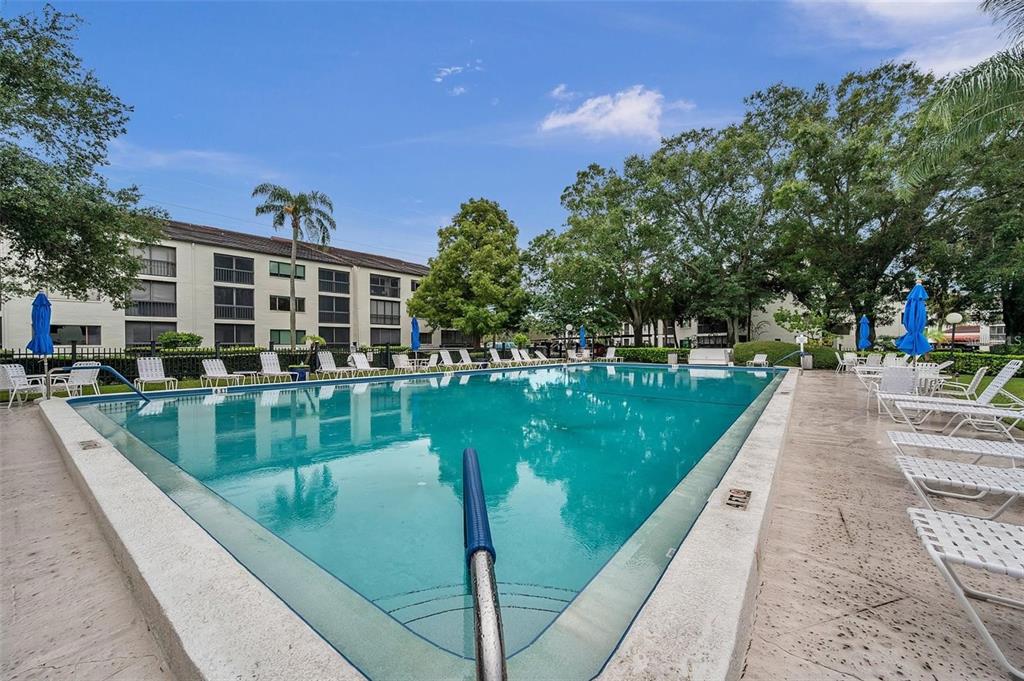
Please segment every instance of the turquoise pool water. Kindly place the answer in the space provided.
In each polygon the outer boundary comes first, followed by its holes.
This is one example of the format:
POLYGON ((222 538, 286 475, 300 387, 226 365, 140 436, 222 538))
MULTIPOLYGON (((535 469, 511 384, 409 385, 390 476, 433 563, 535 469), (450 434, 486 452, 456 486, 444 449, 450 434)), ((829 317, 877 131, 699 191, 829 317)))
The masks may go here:
MULTIPOLYGON (((77 404, 79 412, 126 453, 155 452, 194 481, 371 603, 375 609, 445 654, 460 660, 473 657, 472 612, 463 553, 461 454, 466 446, 478 450, 497 557, 496 566, 508 654, 516 655, 537 640, 645 522, 673 490, 776 379, 770 372, 592 366, 567 369, 560 367, 344 385, 308 386, 156 400, 143 408, 134 400, 77 404)), ((372 677, 379 672, 327 632, 324 636, 372 677)), ((645 577, 631 602, 640 603, 654 585, 645 577)), ((668 561, 662 561, 644 574, 659 574, 668 561)), ((690 504, 699 512, 707 493, 690 504)), ((261 578, 261 568, 238 556, 261 578)), ((301 616, 304 610, 277 589, 301 616)), ((286 579, 279 568, 267 581, 286 579)), ((678 546, 688 525, 672 540, 678 546)), ((232 551, 231 539, 218 538, 232 551)))

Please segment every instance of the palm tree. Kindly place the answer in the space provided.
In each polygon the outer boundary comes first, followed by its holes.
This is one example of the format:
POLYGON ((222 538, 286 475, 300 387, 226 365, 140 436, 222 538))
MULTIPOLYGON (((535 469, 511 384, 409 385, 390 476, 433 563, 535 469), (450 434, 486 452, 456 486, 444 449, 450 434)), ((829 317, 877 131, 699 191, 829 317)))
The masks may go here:
POLYGON ((1024 3, 1019 0, 982 0, 981 9, 993 15, 994 20, 1007 22, 1005 32, 1016 44, 942 81, 933 95, 919 110, 919 122, 933 132, 925 140, 921 148, 904 171, 904 179, 911 186, 920 185, 931 175, 965 151, 984 143, 993 133, 1020 128, 1024 117, 1024 43, 1024 3))
POLYGON ((289 295, 290 331, 291 347, 294 351, 296 340, 296 320, 295 275, 298 244, 302 236, 307 241, 326 246, 329 242, 331 233, 336 227, 336 223, 332 215, 333 203, 327 195, 318 191, 294 194, 284 187, 269 183, 263 183, 253 188, 252 197, 264 197, 264 202, 255 208, 256 215, 272 215, 274 229, 282 229, 289 221, 292 229, 290 283, 289 295))

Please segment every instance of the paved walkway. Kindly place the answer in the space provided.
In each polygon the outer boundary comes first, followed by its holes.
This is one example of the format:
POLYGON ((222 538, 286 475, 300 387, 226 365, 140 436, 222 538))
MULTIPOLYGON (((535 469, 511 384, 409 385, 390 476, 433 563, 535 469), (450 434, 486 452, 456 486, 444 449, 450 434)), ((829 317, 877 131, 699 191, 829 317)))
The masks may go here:
MULTIPOLYGON (((897 427, 890 421, 865 412, 865 394, 854 376, 836 377, 829 372, 809 372, 801 377, 778 477, 774 505, 762 562, 762 582, 756 605, 753 637, 743 676, 746 681, 884 679, 975 680, 1008 678, 996 665, 924 551, 906 515, 906 507, 922 505, 893 463, 893 451, 884 433, 897 427)), ((981 609, 1001 644, 1018 665, 1024 665, 1024 616, 986 605, 981 609)), ((974 583, 995 585, 1024 598, 1020 585, 980 577, 974 583)), ((1024 524, 1024 502, 1002 517, 1002 521, 1024 524)))
POLYGON ((171 680, 166 661, 139 612, 121 572, 91 512, 68 473, 35 406, 8 409, 0 407, 0 613, 0 677, 6 681, 57 679, 128 681, 171 680))

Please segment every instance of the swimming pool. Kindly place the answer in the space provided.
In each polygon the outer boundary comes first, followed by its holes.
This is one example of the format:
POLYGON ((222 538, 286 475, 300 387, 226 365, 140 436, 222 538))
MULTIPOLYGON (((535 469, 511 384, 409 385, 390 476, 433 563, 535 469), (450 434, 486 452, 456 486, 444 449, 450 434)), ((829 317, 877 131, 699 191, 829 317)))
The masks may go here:
POLYGON ((462 550, 461 453, 469 445, 479 452, 495 545, 510 673, 559 667, 565 678, 589 678, 597 673, 655 583, 749 431, 779 379, 771 372, 620 366, 549 368, 350 384, 265 389, 158 399, 141 409, 135 400, 75 403, 76 410, 356 666, 373 678, 472 678, 472 614, 462 550))

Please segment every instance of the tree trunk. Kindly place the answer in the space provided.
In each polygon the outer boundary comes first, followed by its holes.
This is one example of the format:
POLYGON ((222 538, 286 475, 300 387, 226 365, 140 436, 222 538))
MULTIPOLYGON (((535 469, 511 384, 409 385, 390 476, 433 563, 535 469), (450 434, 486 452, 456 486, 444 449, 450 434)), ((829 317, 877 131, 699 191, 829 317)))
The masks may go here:
POLYGON ((643 332, 643 320, 635 310, 631 312, 631 324, 633 328, 633 336, 634 344, 637 348, 643 346, 644 341, 643 332))
POLYGON ((1006 340, 1007 344, 1015 344, 1024 341, 1024 280, 1006 282, 1001 288, 1001 300, 1003 320, 1005 324, 1006 340))
POLYGON ((297 253, 297 245, 299 237, 299 216, 293 212, 292 219, 293 235, 291 249, 291 268, 289 280, 290 288, 289 298, 290 334, 291 348, 294 352, 296 343, 296 306, 295 285, 297 253))

